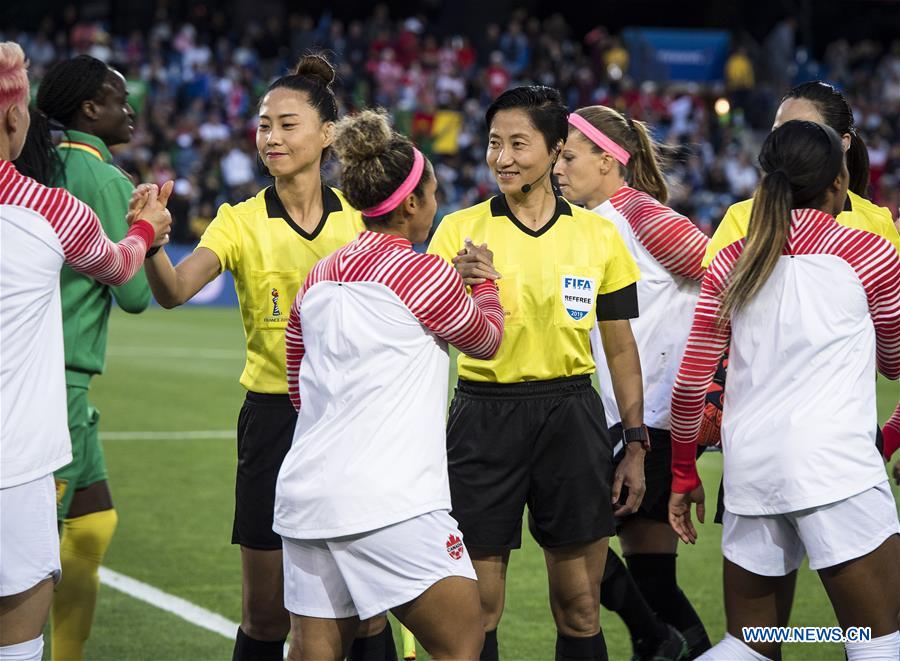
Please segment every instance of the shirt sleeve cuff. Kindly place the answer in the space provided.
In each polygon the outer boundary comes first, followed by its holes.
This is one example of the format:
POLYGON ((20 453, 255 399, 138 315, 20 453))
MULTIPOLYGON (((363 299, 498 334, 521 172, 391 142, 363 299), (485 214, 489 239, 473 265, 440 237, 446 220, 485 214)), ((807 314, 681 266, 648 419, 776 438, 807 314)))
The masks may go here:
POLYGON ((890 461, 892 455, 900 446, 900 432, 898 432, 890 426, 885 426, 883 429, 883 456, 886 461, 890 461))
POLYGON ((493 291, 497 291, 497 284, 493 281, 489 280, 480 284, 472 286, 472 296, 483 293, 493 291))
POLYGON ((682 494, 691 492, 702 484, 696 469, 696 464, 686 469, 673 467, 672 476, 671 491, 682 494))
POLYGON ((128 231, 127 236, 137 235, 144 239, 146 246, 145 250, 149 250, 156 236, 156 232, 152 224, 145 220, 139 219, 132 224, 128 231))

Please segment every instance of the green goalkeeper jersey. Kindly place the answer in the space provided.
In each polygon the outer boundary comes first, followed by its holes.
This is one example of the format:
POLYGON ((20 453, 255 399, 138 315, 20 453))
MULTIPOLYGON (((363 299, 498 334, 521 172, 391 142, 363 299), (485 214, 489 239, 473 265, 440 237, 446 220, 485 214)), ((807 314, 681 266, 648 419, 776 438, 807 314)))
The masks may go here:
MULTIPOLYGON (((109 315, 112 297, 125 312, 138 313, 146 309, 150 301, 150 289, 143 269, 126 284, 111 288, 64 265, 61 274, 61 291, 65 352, 66 379, 68 385, 86 385, 94 374, 102 373, 105 362, 109 315)), ((102 140, 91 134, 68 130, 58 148, 64 167, 65 181, 57 182, 93 209, 110 239, 117 242, 126 235, 128 228, 126 221, 127 206, 134 186, 124 172, 112 164, 112 155, 102 140)))

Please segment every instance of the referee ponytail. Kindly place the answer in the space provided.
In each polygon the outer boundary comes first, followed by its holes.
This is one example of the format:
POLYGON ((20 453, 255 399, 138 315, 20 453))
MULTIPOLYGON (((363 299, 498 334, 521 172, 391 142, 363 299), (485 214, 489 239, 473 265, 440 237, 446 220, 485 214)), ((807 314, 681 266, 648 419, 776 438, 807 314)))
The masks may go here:
MULTIPOLYGON (((615 110, 606 106, 596 105, 578 109, 575 112, 629 153, 628 165, 617 163, 621 177, 637 190, 641 190, 662 203, 668 200, 668 190, 661 168, 662 157, 659 146, 650 136, 646 126, 643 122, 627 118, 615 110)), ((603 151, 600 147, 592 143, 592 149, 598 153, 603 151)))
POLYGON ((868 149, 856 130, 852 109, 843 94, 830 84, 823 81, 811 81, 794 87, 783 97, 782 102, 791 99, 804 99, 814 104, 826 124, 842 136, 850 135, 850 144, 846 154, 847 164, 850 177, 849 190, 865 198, 868 194, 868 189, 870 178, 870 167, 868 149))
POLYGON ((845 160, 840 136, 831 127, 807 121, 793 120, 785 123, 768 135, 762 146, 758 161, 764 173, 753 198, 753 203, 745 245, 725 288, 719 314, 720 323, 724 323, 762 288, 774 269, 786 246, 791 224, 791 213, 793 209, 822 207, 829 189, 841 172, 845 160))

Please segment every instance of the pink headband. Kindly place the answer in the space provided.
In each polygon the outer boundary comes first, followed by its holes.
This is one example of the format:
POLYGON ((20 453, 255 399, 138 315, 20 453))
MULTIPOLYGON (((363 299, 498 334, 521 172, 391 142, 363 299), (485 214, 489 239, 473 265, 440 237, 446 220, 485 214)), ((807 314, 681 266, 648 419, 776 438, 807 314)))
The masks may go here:
POLYGON ((568 119, 569 123, 578 129, 591 141, 599 147, 609 153, 618 161, 623 165, 627 165, 630 159, 629 153, 623 148, 612 140, 583 117, 573 112, 569 114, 568 119))
POLYGON ((386 214, 392 211, 400 205, 403 201, 417 186, 424 170, 424 157, 419 150, 413 147, 414 157, 412 168, 408 176, 390 196, 378 205, 369 208, 361 211, 362 215, 368 217, 378 217, 386 214))

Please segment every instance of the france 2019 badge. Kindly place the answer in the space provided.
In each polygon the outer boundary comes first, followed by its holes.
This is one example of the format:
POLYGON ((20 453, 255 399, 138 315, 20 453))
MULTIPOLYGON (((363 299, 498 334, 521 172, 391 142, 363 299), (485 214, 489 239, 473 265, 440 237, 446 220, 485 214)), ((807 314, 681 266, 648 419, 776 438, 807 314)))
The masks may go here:
POLYGON ((591 278, 581 277, 573 275, 562 275, 561 283, 562 302, 567 313, 573 320, 578 321, 584 318, 591 310, 593 306, 595 293, 595 280, 591 278))
POLYGON ((271 310, 271 314, 265 316, 263 320, 267 323, 278 323, 282 322, 286 323, 287 319, 283 314, 279 306, 280 293, 277 288, 273 287, 270 292, 271 307, 269 309, 271 310))
POLYGON ((276 288, 272 288, 271 293, 272 300, 273 306, 272 316, 278 317, 282 315, 279 306, 279 292, 276 288))

